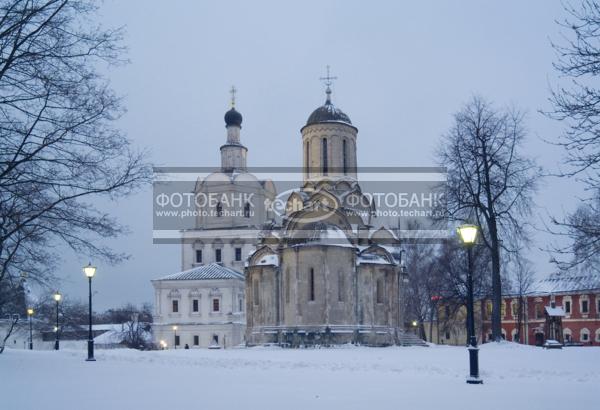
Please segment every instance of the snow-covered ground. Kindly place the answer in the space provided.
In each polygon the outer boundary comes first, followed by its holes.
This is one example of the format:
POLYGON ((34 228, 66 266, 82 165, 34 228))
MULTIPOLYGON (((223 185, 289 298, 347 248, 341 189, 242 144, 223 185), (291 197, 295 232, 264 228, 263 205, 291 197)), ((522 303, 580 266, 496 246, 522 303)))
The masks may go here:
POLYGON ((600 348, 570 348, 551 350, 505 343, 482 345, 480 356, 483 385, 467 385, 464 380, 469 366, 466 348, 443 346, 401 348, 397 347, 383 348, 349 347, 298 350, 274 348, 258 348, 218 350, 177 350, 146 352, 127 350, 97 350, 95 362, 84 362, 85 351, 65 350, 59 352, 7 350, 0 357, 0 408, 4 410, 72 410, 165 409, 174 410, 197 409, 330 409, 439 409, 537 409, 600 408, 600 348))

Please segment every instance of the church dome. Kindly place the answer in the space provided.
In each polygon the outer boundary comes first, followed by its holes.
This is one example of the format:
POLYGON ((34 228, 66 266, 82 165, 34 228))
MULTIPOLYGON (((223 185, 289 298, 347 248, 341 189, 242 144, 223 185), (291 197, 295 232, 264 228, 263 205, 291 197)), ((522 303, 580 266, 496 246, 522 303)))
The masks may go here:
POLYGON ((233 126, 241 127, 242 120, 242 116, 239 112, 234 109, 236 108, 231 108, 230 110, 226 112, 224 118, 226 125, 226 127, 233 126))
POLYGON ((347 124, 352 125, 350 118, 342 111, 334 106, 328 98, 325 104, 312 112, 307 121, 306 126, 314 124, 332 122, 339 122, 347 124))

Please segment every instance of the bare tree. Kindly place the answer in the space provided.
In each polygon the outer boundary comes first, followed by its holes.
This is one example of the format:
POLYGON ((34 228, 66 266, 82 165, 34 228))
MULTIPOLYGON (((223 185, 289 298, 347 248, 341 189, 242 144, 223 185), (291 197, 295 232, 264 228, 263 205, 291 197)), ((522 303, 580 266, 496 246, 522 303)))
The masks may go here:
POLYGON ((124 329, 123 334, 123 340, 128 347, 138 349, 149 348, 149 341, 147 336, 151 330, 152 316, 152 308, 148 303, 139 308, 132 304, 128 304, 122 307, 114 309, 110 309, 101 315, 101 320, 106 323, 115 324, 123 324, 124 329))
POLYGON ((439 295, 441 285, 440 282, 440 270, 438 269, 437 248, 440 245, 425 243, 405 244, 406 254, 406 266, 409 277, 408 289, 406 295, 406 310, 411 320, 414 319, 419 323, 419 335, 422 339, 432 341, 432 324, 434 319, 436 304, 435 296, 439 295), (429 321, 430 327, 429 338, 425 333, 424 323, 429 321))
POLYGON ((114 125, 123 111, 120 98, 112 91, 107 80, 98 72, 101 67, 122 62, 121 30, 104 30, 92 21, 96 7, 92 0, 1 0, 0 5, 0 283, 6 276, 17 277, 21 271, 28 272, 30 281, 44 282, 48 280, 57 257, 51 247, 59 243, 66 244, 79 253, 103 258, 109 262, 117 262, 126 256, 100 244, 96 239, 115 237, 126 230, 108 215, 96 209, 90 202, 93 197, 101 196, 114 200, 129 194, 149 179, 149 169, 145 162, 145 153, 134 150, 129 141, 114 125))
POLYGON ((136 309, 131 313, 130 320, 126 322, 126 335, 125 340, 128 347, 138 349, 145 349, 149 347, 151 343, 147 336, 151 330, 152 317, 151 308, 148 304, 144 304, 141 309, 136 309))
MULTIPOLYGON (((440 288, 439 295, 442 296, 441 305, 448 311, 444 316, 442 327, 448 329, 456 325, 457 314, 460 308, 467 306, 467 263, 465 250, 456 241, 448 241, 440 248, 436 258, 436 264, 440 272, 439 280, 440 288)), ((478 246, 474 248, 473 257, 474 268, 473 277, 473 285, 476 299, 482 301, 488 298, 491 293, 491 266, 490 253, 484 247, 478 246)), ((464 323, 465 329, 468 336, 468 325, 466 316, 464 323)))
POLYGON ((0 355, 4 351, 6 343, 18 323, 20 319, 21 315, 25 314, 26 309, 24 281, 20 279, 15 282, 7 280, 0 283, 0 320, 3 320, 5 325, 5 333, 0 341, 0 355))
POLYGON ((523 321, 526 308, 526 296, 533 283, 534 277, 534 272, 532 268, 531 262, 524 257, 519 252, 514 257, 512 273, 512 293, 517 296, 517 303, 516 326, 517 332, 516 337, 519 343, 523 343, 523 321))
POLYGON ((551 218, 556 230, 552 232, 570 237, 572 245, 554 247, 553 251, 560 255, 555 261, 561 268, 566 269, 582 263, 590 267, 598 268, 597 256, 600 251, 599 191, 600 187, 600 89, 597 85, 600 72, 600 3, 596 0, 583 0, 579 6, 564 5, 568 17, 557 23, 564 29, 561 41, 552 43, 558 57, 553 66, 567 81, 551 91, 550 101, 554 109, 545 114, 564 123, 567 127, 556 144, 564 148, 567 168, 559 170, 559 176, 570 177, 575 176, 585 182, 593 195, 582 202, 575 212, 564 218, 551 218))
POLYGON ((440 164, 448 169, 447 196, 447 213, 450 220, 459 221, 471 220, 480 226, 482 244, 490 251, 492 274, 492 335, 495 341, 501 340, 501 293, 502 289, 500 247, 513 252, 517 246, 522 245, 527 233, 527 217, 531 214, 532 198, 541 171, 534 161, 523 156, 520 151, 526 133, 523 114, 516 110, 497 110, 490 103, 479 97, 475 97, 454 115, 454 124, 442 141, 438 156, 440 164), (503 243, 515 244, 515 248, 508 248, 502 244, 502 239, 511 239, 503 243))
POLYGON ((0 353, 1 355, 4 351, 6 346, 6 343, 9 338, 14 330, 15 326, 16 326, 20 319, 20 315, 18 314, 11 314, 6 316, 7 323, 6 332, 4 336, 0 342, 0 353))

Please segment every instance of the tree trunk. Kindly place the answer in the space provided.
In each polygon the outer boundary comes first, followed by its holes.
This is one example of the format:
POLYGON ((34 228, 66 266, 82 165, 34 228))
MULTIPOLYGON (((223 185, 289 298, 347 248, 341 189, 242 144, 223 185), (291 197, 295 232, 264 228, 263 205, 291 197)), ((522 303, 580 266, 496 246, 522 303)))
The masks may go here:
POLYGON ((2 341, 2 343, 0 346, 0 354, 1 354, 5 351, 6 342, 12 333, 16 324, 17 324, 18 320, 18 316, 12 316, 11 319, 11 323, 6 335, 5 336, 2 341))
POLYGON ((429 342, 433 342, 433 321, 436 308, 436 304, 432 304, 432 306, 430 306, 430 310, 429 321, 430 325, 429 330, 429 342))
POLYGON ((492 303, 493 307, 492 314, 492 337, 494 341, 498 342, 502 340, 501 323, 501 307, 502 301, 500 267, 500 261, 499 242, 497 236, 497 231, 495 218, 491 218, 490 230, 491 242, 492 276, 492 303))

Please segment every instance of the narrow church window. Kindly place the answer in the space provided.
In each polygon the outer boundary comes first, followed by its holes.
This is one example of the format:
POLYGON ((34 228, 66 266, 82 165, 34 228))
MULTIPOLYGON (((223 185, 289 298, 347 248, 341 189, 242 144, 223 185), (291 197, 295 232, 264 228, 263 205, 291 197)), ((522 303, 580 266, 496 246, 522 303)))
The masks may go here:
POLYGON ((239 303, 239 308, 238 310, 239 312, 243 312, 243 298, 240 297, 238 301, 239 303))
POLYGON ((180 337, 181 336, 177 335, 175 337, 175 345, 178 346, 180 345, 180 337))
POLYGON ((347 147, 346 141, 344 138, 343 143, 343 172, 345 176, 347 173, 347 152, 346 145, 347 147))
POLYGON ((242 248, 237 247, 236 249, 235 247, 235 260, 237 261, 241 261, 242 259, 242 248))
POLYGON ((222 261, 222 250, 220 249, 216 249, 215 252, 215 260, 218 264, 219 263, 222 261))
POLYGON ((310 301, 314 301, 315 299, 315 292, 314 273, 314 269, 312 268, 310 269, 309 280, 309 299, 310 301))
POLYGON ((384 289, 383 290, 384 284, 383 279, 378 279, 376 283, 376 302, 379 304, 383 303, 383 299, 384 289))
POLYGON ((219 312, 220 310, 220 299, 218 298, 213 298, 213 312, 219 312))
POLYGON ((219 202, 216 207, 216 211, 217 217, 222 217, 223 215, 223 207, 221 203, 219 202))
POLYGON ((196 263, 202 263, 202 250, 196 250, 196 263))
POLYGON ((328 173, 328 148, 327 139, 323 137, 322 142, 322 171, 323 175, 327 175, 328 173))
POLYGON ((286 270, 285 281, 285 297, 286 303, 289 303, 290 299, 290 273, 289 269, 286 270))
POLYGON ((305 163, 306 171, 305 169, 307 179, 310 175, 309 169, 310 165, 310 154, 309 152, 310 148, 309 141, 307 141, 306 144, 306 156, 305 154, 306 160, 306 165, 305 163))
POLYGON ((194 345, 197 346, 199 345, 199 337, 198 335, 194 335, 193 342, 194 345))
POLYGON ((339 302, 343 302, 344 298, 344 279, 342 271, 338 272, 338 300, 339 302))
POLYGON ((259 285, 258 280, 254 280, 253 283, 253 299, 254 305, 259 305, 259 285))
POLYGON ((178 313, 178 306, 179 308, 178 300, 173 300, 172 303, 172 312, 174 313, 178 313))
POLYGON ((246 218, 250 218, 250 204, 248 203, 246 203, 244 207, 244 217, 246 218))
POLYGON ((198 312, 199 310, 199 303, 198 299, 193 299, 192 304, 192 311, 194 312, 198 312))

